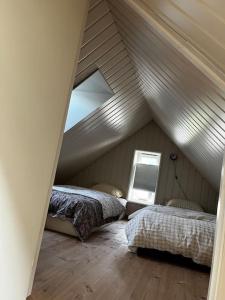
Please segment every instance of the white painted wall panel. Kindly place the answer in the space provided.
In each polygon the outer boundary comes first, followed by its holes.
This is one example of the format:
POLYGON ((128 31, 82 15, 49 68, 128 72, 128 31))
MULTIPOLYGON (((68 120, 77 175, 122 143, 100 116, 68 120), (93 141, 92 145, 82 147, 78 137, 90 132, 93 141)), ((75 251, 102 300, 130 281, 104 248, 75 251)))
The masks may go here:
POLYGON ((162 160, 159 180, 157 200, 158 203, 164 204, 170 199, 174 197, 179 198, 184 198, 184 197, 174 177, 174 168, 173 163, 169 158, 169 154, 173 152, 177 153, 179 158, 177 162, 177 173, 181 184, 189 200, 190 200, 200 203, 208 212, 215 212, 217 204, 217 194, 213 187, 204 179, 193 165, 181 152, 177 147, 159 127, 152 121, 146 126, 111 150, 75 176, 69 183, 88 187, 94 184, 104 182, 112 184, 119 187, 127 193, 133 156, 135 150, 153 151, 162 153, 162 160))
POLYGON ((151 115, 148 104, 143 96, 141 85, 137 77, 136 71, 118 31, 106 1, 99 1, 95 0, 90 2, 89 12, 80 54, 79 63, 75 79, 75 84, 77 84, 88 76, 97 69, 101 71, 107 82, 114 92, 116 94, 99 108, 67 132, 64 137, 57 173, 57 182, 61 183, 74 174, 81 168, 86 166, 125 138, 130 135, 149 122, 151 115))
POLYGON ((31 288, 49 202, 49 198, 63 133, 63 127, 75 70, 74 66, 79 56, 79 49, 85 20, 88 8, 88 1, 82 0, 53 1, 49 0, 39 1, 22 0, 18 1, 9 0, 0 2, 0 39, 1 43, 0 58, 0 146, 0 207, 1 213, 0 224, 1 228, 0 239, 0 300, 25 300, 31 288))

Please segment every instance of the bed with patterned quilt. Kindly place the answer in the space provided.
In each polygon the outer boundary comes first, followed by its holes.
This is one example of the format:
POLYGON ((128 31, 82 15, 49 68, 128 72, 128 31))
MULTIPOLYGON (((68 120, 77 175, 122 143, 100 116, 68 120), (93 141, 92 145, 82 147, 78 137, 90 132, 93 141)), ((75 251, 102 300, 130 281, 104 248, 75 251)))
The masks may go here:
POLYGON ((120 199, 108 194, 90 189, 73 186, 53 186, 49 207, 47 220, 45 228, 69 234, 78 237, 81 241, 85 241, 95 229, 105 224, 119 219, 123 217, 125 212, 126 201, 124 199, 120 199))
POLYGON ((157 205, 151 205, 130 215, 128 224, 126 228, 126 233, 128 241, 128 246, 131 252, 136 252, 138 248, 144 248, 164 251, 190 258, 196 263, 208 266, 211 266, 214 240, 216 221, 216 216, 208 213, 186 209, 165 206, 157 205))

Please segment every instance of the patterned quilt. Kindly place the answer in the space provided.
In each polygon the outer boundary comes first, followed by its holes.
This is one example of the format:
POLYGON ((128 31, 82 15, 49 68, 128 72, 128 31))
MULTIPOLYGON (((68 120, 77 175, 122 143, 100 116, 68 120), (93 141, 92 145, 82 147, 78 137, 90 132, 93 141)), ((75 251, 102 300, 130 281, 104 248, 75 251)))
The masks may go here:
POLYGON ((71 186, 53 186, 48 213, 53 216, 68 220, 72 222, 78 234, 80 239, 83 241, 87 239, 92 231, 93 228, 98 227, 110 221, 118 219, 125 209, 118 199, 110 195, 104 193, 82 188, 75 187, 71 186))
POLYGON ((216 220, 216 216, 202 212, 192 211, 192 210, 169 207, 157 205, 151 205, 130 216, 130 220, 126 228, 126 233, 130 250, 135 252, 138 247, 143 248, 155 249, 162 251, 167 251, 174 254, 179 254, 191 258, 194 262, 205 265, 211 266, 216 220))

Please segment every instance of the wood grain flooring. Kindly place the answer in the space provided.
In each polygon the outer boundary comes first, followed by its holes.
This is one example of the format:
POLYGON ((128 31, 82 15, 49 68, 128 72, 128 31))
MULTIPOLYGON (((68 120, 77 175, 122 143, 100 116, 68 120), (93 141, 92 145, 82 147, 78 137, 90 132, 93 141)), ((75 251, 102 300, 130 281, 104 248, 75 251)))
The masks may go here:
POLYGON ((123 300, 131 299, 136 300, 200 300, 207 299, 207 293, 209 277, 209 273, 184 267, 180 265, 174 265, 167 261, 163 263, 151 257, 140 257, 134 254, 128 252, 124 230, 126 223, 125 221, 119 221, 104 227, 101 231, 94 233, 87 242, 82 243, 75 239, 68 236, 48 231, 45 231, 36 274, 32 295, 27 299, 32 300, 123 300))

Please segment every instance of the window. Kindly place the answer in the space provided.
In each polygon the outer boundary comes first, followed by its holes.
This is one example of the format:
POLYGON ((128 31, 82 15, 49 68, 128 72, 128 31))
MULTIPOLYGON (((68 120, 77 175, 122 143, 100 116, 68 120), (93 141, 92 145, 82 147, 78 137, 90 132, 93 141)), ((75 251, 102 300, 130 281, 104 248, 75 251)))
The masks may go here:
POLYGON ((157 186, 159 171, 161 157, 160 153, 149 152, 136 150, 134 156, 133 164, 132 166, 130 182, 128 194, 128 200, 134 202, 145 204, 154 204, 157 186))
POLYGON ((70 100, 66 123, 64 131, 65 132, 72 128, 75 125, 99 107, 105 102, 111 98, 114 94, 113 92, 105 80, 103 76, 100 71, 96 71, 79 85, 73 89, 70 100))

